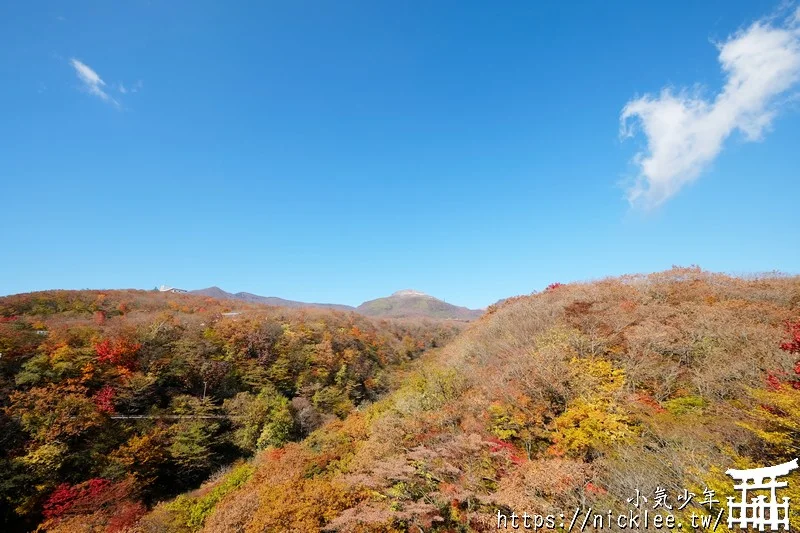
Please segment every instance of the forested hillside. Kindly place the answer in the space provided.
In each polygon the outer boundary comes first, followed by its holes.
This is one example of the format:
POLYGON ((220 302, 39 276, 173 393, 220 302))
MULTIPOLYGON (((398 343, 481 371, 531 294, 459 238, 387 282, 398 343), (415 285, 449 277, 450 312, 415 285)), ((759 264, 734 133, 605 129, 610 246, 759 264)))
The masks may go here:
MULTIPOLYGON (((673 496, 683 488, 701 496, 705 489, 714 490, 718 501, 733 493, 725 468, 761 466, 795 458, 800 442, 800 365, 800 278, 772 277, 744 280, 687 268, 658 274, 626 277, 584 284, 554 284, 540 294, 511 299, 494 308, 438 354, 423 358, 425 366, 411 375, 396 393, 317 430, 301 442, 271 447, 195 491, 158 505, 138 522, 135 532, 380 531, 493 531, 496 512, 561 513, 580 507, 627 510, 636 490, 649 495, 658 487, 667 487, 673 496)), ((74 510, 51 523, 56 531, 72 531, 75 523, 105 523, 97 516, 73 518, 74 510)), ((706 508, 698 497, 675 515, 685 520, 691 512, 717 513, 718 503, 706 508)), ((796 482, 784 494, 800 501, 796 482)))
POLYGON ((468 321, 476 319, 482 315, 483 310, 475 310, 451 304, 415 290, 403 290, 394 292, 391 296, 372 300, 363 303, 356 308, 357 311, 368 316, 377 317, 422 317, 468 321))
POLYGON ((415 321, 376 321, 354 313, 320 310, 298 310, 242 304, 202 297, 142 291, 53 291, 0 298, 0 516, 3 531, 30 530, 43 520, 47 529, 59 525, 71 532, 82 521, 97 530, 120 531, 130 526, 153 504, 193 488, 225 466, 264 449, 279 449, 390 391, 409 363, 427 349, 443 345, 458 332, 460 325, 415 321), (70 518, 83 517, 69 526, 70 518))

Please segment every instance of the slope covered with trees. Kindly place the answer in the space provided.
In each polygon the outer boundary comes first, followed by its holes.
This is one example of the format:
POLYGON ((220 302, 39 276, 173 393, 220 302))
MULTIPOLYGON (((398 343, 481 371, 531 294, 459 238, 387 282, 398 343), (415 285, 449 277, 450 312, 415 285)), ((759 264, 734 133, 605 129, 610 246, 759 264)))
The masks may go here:
POLYGON ((400 290, 389 296, 364 302, 355 309, 357 311, 368 316, 377 317, 422 317, 468 321, 476 319, 481 316, 483 310, 474 310, 451 304, 415 290, 400 290))
MULTIPOLYGON (((332 420, 346 417, 351 411, 389 391, 410 362, 426 349, 443 345, 458 332, 459 325, 416 321, 374 321, 354 313, 276 308, 237 303, 235 312, 228 302, 198 296, 139 291, 53 291, 0 298, 0 515, 5 531, 30 530, 43 520, 45 529, 80 524, 99 530, 120 531, 130 527, 152 504, 198 486, 213 473, 243 457, 300 439, 332 420)), ((235 469, 223 482, 233 487, 248 475, 249 470, 235 469)))
MULTIPOLYGON (((724 469, 762 466, 790 460, 797 455, 800 405, 800 278, 777 277, 743 280, 689 268, 582 284, 554 284, 541 294, 510 299, 491 309, 443 351, 423 357, 424 365, 410 375, 397 392, 318 429, 301 442, 271 447, 193 492, 159 505, 137 522, 136 532, 384 531, 494 531, 496 512, 562 513, 580 506, 626 511, 637 490, 650 495, 659 487, 668 489, 675 514, 685 521, 691 512, 717 513, 718 504, 702 505, 702 493, 708 488, 722 503, 734 488, 724 469), (698 496, 679 511, 675 497, 685 489, 698 496)), ((796 482, 785 495, 800 499, 796 482)), ((54 530, 70 531, 69 520, 54 530)))

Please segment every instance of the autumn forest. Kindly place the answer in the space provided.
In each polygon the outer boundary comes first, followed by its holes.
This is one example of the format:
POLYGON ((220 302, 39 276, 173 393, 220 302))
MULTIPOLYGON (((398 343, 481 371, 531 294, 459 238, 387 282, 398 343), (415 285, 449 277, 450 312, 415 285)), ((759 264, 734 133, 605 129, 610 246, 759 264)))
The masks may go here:
MULTIPOLYGON (((287 308, 152 291, 51 291, 0 297, 0 515, 5 531, 102 532, 450 532, 495 531, 497 512, 557 513, 583 506, 624 511, 633 492, 651 493, 659 487, 699 494, 712 489, 721 502, 734 492, 725 471, 793 460, 800 447, 800 278, 780 275, 733 277, 691 267, 582 283, 553 284, 543 291, 498 302, 472 323, 421 318, 372 319, 351 311, 287 308)), ((701 506, 695 501, 674 514, 684 520, 701 506)), ((793 483, 786 494, 800 501, 800 485, 793 483)), ((792 514, 791 525, 800 528, 800 516, 792 514)))

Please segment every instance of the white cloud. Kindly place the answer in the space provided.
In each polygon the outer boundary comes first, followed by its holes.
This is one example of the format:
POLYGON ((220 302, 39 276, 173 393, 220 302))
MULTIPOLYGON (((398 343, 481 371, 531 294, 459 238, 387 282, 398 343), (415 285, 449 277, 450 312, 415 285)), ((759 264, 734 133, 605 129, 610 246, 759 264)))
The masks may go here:
POLYGON ((143 83, 140 79, 135 83, 127 87, 121 82, 117 84, 116 88, 121 94, 136 93, 143 87, 143 83))
POLYGON ((717 45, 721 67, 726 76, 726 84, 713 99, 705 99, 698 91, 663 89, 659 95, 648 95, 628 101, 621 114, 621 136, 630 138, 639 127, 647 139, 647 150, 637 153, 633 160, 639 172, 636 182, 627 192, 627 198, 632 204, 648 208, 657 206, 676 194, 683 186, 695 180, 720 152, 727 137, 738 129, 748 141, 760 140, 779 110, 778 97, 791 89, 800 80, 800 8, 781 24, 759 21, 736 33, 717 45))
POLYGON ((79 60, 72 58, 69 62, 75 70, 78 77, 82 83, 86 91, 118 107, 120 104, 105 91, 106 84, 93 69, 79 60))

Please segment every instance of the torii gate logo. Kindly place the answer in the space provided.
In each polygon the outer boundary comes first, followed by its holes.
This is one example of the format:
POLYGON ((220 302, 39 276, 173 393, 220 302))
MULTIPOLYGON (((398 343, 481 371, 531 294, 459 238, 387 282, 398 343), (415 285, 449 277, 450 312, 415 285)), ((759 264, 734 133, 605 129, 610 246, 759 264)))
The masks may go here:
POLYGON ((781 464, 762 468, 741 470, 729 469, 725 473, 740 483, 734 485, 734 489, 741 491, 741 500, 736 503, 734 497, 728 497, 728 528, 733 528, 738 525, 740 530, 752 528, 761 531, 765 531, 768 525, 770 531, 784 530, 789 532, 789 507, 790 499, 784 496, 779 503, 776 492, 789 484, 785 481, 777 481, 781 477, 786 476, 793 470, 798 469, 798 459, 781 464), (770 497, 766 500, 765 491, 770 497))

